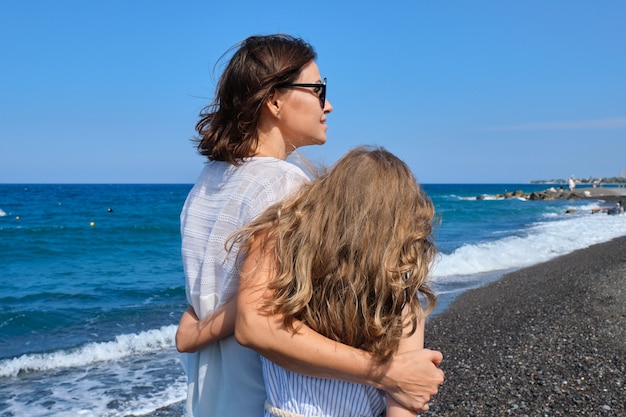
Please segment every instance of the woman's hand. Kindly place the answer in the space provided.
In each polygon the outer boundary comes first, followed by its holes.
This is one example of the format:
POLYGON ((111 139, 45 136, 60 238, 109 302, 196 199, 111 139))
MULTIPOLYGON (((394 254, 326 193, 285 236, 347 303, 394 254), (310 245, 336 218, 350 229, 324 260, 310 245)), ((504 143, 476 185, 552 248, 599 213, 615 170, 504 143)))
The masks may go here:
POLYGON ((440 352, 423 349, 424 344, 425 318, 424 316, 418 324, 414 333, 410 337, 406 333, 409 328, 405 328, 405 336, 401 340, 396 354, 392 359, 387 376, 393 376, 392 389, 387 391, 387 417, 402 417, 415 416, 415 411, 425 411, 429 409, 428 403, 433 395, 437 393, 438 387, 443 381, 443 373, 438 367, 443 359, 440 352), (402 363, 408 359, 410 364, 402 363), (410 369, 411 374, 406 373, 410 369))

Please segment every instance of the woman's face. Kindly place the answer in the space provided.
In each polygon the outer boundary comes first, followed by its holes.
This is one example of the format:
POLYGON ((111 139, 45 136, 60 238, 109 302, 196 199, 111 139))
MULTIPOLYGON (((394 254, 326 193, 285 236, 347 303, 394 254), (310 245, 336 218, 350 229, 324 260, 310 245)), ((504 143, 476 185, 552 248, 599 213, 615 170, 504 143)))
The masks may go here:
MULTIPOLYGON (((279 95, 282 100, 278 125, 284 139, 287 150, 314 144, 320 145, 326 143, 326 115, 334 109, 327 99, 322 109, 319 95, 321 87, 309 87, 291 86, 280 89, 279 95)), ((311 84, 322 83, 322 78, 315 62, 312 61, 303 67, 299 77, 295 80, 293 84, 311 84)))

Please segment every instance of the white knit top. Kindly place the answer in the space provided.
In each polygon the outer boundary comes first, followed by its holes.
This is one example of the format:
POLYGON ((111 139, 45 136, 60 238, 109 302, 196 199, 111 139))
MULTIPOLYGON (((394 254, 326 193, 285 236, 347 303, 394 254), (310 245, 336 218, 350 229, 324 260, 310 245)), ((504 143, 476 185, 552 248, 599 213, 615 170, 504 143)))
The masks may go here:
MULTIPOLYGON (((186 280, 187 299, 201 319, 220 305, 226 302, 236 293, 239 280, 235 263, 237 248, 228 256, 224 246, 228 236, 309 180, 302 170, 290 163, 270 157, 254 157, 237 167, 224 162, 208 162, 186 199, 181 215, 182 256, 186 280)), ((260 359, 257 353, 238 345, 232 336, 212 344, 194 354, 183 354, 182 361, 188 376, 188 396, 185 412, 186 416, 218 417, 227 416, 262 415, 265 397, 260 359)))

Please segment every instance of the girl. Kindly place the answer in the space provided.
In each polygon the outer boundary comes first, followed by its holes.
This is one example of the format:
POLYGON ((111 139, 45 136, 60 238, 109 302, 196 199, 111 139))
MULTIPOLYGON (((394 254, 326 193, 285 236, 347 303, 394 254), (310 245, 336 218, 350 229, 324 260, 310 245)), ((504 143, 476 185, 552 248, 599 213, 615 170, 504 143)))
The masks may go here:
MULTIPOLYGON (((246 345, 246 329, 254 323, 245 323, 245 310, 263 310, 267 321, 280 321, 283 327, 297 334, 304 325, 331 339, 371 353, 381 365, 400 350, 423 347, 424 319, 434 306, 435 296, 424 283, 436 251, 431 239, 431 225, 434 214, 432 203, 416 182, 408 167, 396 157, 383 149, 356 148, 344 156, 329 173, 302 187, 298 193, 272 206, 243 229, 234 239, 245 258, 242 268, 238 304, 236 339, 246 345), (419 293, 426 297, 427 311, 422 311, 419 293)), ((384 392, 369 386, 336 380, 306 376, 288 370, 262 357, 264 379, 267 391, 266 416, 380 416, 385 409, 384 392)), ((387 416, 414 415, 401 407, 388 396, 387 416)))

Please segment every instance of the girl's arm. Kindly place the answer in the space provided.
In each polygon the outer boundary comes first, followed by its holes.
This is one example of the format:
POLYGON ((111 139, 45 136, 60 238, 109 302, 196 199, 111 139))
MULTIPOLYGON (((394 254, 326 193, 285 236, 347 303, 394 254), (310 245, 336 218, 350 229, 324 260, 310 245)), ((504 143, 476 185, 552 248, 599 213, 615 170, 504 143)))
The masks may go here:
MULTIPOLYGON (((400 354, 415 349, 423 349, 424 345, 425 317, 420 320, 414 333, 414 334, 408 337, 403 337, 400 342, 397 353, 400 354)), ((387 402, 386 405, 386 417, 414 417, 416 416, 415 412, 406 408, 396 401, 391 394, 387 393, 386 398, 387 402)), ((429 407, 426 403, 422 410, 427 411, 429 407)), ((405 334, 410 330, 406 327, 404 330, 405 334)))
POLYGON ((235 337, 240 344, 255 350, 268 359, 289 370, 312 376, 338 379, 350 382, 367 384, 387 391, 400 403, 414 411, 425 410, 432 395, 436 394, 439 386, 443 381, 443 373, 438 367, 442 359, 442 353, 425 349, 410 350, 396 355, 386 364, 380 365, 370 353, 330 340, 302 324, 297 333, 284 327, 281 315, 270 315, 264 312, 262 307, 273 268, 272 262, 269 257, 261 257, 258 244, 254 244, 242 266, 236 316, 235 337))
POLYGON ((179 324, 176 334, 176 347, 179 352, 194 352, 202 348, 212 342, 234 334, 235 321, 237 301, 235 296, 225 304, 211 312, 208 316, 201 320, 197 316, 192 306, 188 306, 181 318, 179 324))

